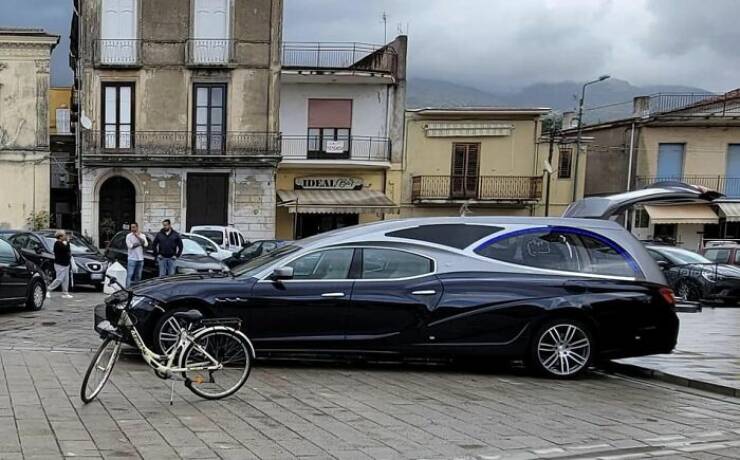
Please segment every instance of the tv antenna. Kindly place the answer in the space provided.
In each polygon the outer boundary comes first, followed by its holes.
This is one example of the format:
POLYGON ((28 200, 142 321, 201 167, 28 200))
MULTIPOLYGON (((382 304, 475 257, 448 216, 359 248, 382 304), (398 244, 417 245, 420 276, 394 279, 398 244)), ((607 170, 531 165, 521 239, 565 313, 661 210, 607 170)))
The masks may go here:
POLYGON ((384 44, 387 43, 387 22, 389 17, 385 11, 383 11, 381 17, 381 19, 384 25, 384 44))

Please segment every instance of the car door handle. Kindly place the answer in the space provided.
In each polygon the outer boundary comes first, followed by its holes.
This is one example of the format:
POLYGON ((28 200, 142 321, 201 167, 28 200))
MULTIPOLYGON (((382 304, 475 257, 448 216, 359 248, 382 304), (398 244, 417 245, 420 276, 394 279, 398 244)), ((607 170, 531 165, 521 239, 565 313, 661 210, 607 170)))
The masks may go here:
POLYGON ((342 292, 327 292, 329 293, 325 293, 321 294, 322 297, 333 298, 340 298, 345 296, 346 295, 342 292))
POLYGON ((433 290, 418 290, 416 291, 412 291, 412 295, 435 295, 437 291, 433 290))

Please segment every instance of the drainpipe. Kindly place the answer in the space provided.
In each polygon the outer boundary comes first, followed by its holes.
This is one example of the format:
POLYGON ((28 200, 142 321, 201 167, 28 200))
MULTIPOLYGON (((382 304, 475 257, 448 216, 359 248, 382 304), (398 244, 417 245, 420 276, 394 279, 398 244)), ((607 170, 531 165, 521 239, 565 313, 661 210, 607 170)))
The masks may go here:
MULTIPOLYGON (((628 171, 627 178, 626 191, 630 191, 631 187, 632 177, 632 170, 634 151, 635 121, 633 121, 631 125, 630 139, 628 161, 628 171)), ((632 214, 631 209, 627 209, 625 215, 625 228, 631 232, 632 228, 632 214)))

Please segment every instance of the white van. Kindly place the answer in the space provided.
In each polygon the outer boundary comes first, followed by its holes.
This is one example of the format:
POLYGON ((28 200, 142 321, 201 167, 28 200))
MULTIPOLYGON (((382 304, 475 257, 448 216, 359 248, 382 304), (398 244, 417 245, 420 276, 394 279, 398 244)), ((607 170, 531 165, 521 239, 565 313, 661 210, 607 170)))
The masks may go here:
POLYGON ((241 232, 235 228, 230 226, 209 226, 193 226, 189 232, 209 238, 223 249, 232 252, 240 251, 244 245, 248 242, 241 232))

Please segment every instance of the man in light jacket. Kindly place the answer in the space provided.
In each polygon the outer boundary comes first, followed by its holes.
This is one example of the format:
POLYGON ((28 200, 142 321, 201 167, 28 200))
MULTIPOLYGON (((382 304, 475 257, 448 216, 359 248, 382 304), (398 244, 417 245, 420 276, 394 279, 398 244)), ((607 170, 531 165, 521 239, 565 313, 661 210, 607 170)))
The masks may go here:
POLYGON ((127 286, 130 287, 133 282, 141 281, 144 262, 144 249, 148 244, 146 236, 139 232, 138 224, 135 222, 130 224, 130 231, 126 238, 126 244, 128 249, 127 270, 127 286))

